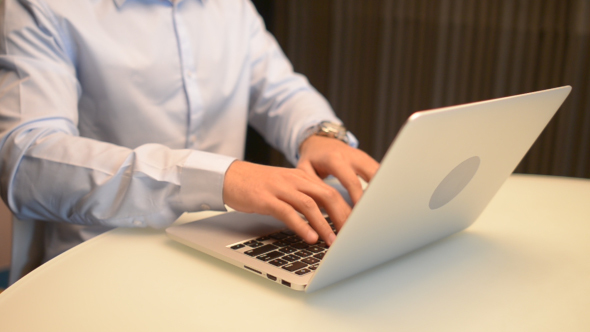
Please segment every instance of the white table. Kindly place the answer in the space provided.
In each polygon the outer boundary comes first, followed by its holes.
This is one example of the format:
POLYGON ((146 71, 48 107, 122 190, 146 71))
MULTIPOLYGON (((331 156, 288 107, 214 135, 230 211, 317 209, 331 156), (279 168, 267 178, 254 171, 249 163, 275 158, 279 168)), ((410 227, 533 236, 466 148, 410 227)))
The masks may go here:
MULTIPOLYGON (((0 331, 267 331, 271 330, 366 331, 590 331, 590 181, 553 177, 515 175, 510 178, 477 222, 465 231, 348 280, 311 294, 300 293, 266 280, 169 240, 163 231, 143 229, 117 229, 78 246, 37 269, 0 295, 0 331)), ((212 213, 184 214, 179 222, 203 217, 212 213)))

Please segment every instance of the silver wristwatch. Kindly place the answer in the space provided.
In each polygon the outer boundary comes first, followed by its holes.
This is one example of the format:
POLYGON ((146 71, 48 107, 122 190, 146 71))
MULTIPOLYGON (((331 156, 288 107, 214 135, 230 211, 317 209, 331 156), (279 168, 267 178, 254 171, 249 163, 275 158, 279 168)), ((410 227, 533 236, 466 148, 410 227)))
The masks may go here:
POLYGON ((335 123, 327 121, 323 121, 317 125, 306 130, 301 143, 306 139, 312 135, 322 136, 336 139, 341 141, 349 145, 348 133, 347 129, 342 125, 335 123))

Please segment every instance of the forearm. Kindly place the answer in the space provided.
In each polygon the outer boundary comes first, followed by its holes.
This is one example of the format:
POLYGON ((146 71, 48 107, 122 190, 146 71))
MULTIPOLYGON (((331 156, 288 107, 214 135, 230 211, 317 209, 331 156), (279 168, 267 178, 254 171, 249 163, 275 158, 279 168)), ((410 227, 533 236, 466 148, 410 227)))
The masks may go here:
POLYGON ((59 129, 55 122, 52 127, 20 128, 7 135, 0 149, 2 160, 1 172, 3 197, 17 217, 70 222, 80 224, 92 224, 125 227, 136 226, 165 227, 170 224, 183 212, 207 209, 224 210, 222 194, 224 172, 234 158, 198 151, 169 149, 161 145, 150 144, 131 149, 76 136, 59 129))

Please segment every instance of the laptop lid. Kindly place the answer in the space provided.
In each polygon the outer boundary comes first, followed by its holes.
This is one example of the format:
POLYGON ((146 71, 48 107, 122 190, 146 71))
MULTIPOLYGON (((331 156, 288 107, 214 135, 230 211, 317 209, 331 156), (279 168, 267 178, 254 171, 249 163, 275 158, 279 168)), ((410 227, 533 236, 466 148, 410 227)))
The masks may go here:
POLYGON ((225 214, 210 219, 169 227, 167 232, 171 238, 240 267, 295 289, 311 292, 361 272, 464 229, 474 222, 521 160, 571 91, 571 87, 567 86, 538 92, 486 101, 414 113, 400 131, 382 161, 380 168, 351 214, 314 274, 296 276, 230 249, 229 244, 281 229, 281 223, 271 217, 236 213, 225 214))

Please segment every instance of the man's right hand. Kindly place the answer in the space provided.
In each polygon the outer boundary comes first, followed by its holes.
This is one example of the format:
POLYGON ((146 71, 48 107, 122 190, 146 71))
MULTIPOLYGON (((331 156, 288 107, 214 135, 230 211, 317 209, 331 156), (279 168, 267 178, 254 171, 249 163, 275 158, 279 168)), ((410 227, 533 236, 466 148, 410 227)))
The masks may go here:
POLYGON ((333 222, 337 230, 341 228, 351 212, 351 207, 347 204, 338 191, 323 182, 316 176, 312 176, 301 170, 260 165, 237 160, 229 168, 226 173, 223 188, 223 198, 226 205, 238 211, 249 213, 257 213, 265 215, 270 215, 283 222, 308 243, 315 243, 318 239, 318 234, 329 246, 335 241, 335 236, 319 208, 323 207, 333 222), (305 216, 309 224, 300 216, 298 212, 305 216))

